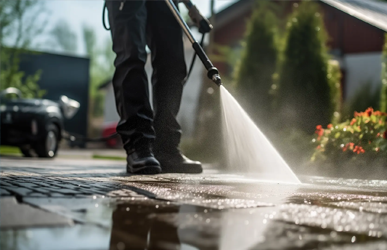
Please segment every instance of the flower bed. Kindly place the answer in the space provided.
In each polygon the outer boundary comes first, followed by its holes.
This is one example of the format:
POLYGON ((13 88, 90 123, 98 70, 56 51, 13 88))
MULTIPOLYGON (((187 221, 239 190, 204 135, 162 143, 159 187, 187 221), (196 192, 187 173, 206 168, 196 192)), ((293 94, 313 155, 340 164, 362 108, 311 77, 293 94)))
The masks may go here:
POLYGON ((354 178, 357 173, 374 175, 373 172, 379 172, 384 169, 387 174, 387 126, 386 122, 387 114, 379 111, 375 111, 370 107, 364 112, 355 112, 353 118, 342 123, 334 125, 330 124, 325 129, 320 125, 316 127, 315 136, 313 142, 315 149, 312 158, 312 165, 317 167, 321 170, 325 170, 339 174, 343 172, 352 173, 354 178))

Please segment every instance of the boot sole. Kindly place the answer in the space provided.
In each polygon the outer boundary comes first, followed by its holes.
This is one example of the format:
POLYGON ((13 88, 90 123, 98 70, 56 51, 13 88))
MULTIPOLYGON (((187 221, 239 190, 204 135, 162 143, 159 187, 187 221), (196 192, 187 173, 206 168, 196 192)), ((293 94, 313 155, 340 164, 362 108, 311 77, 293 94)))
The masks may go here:
POLYGON ((127 166, 127 173, 132 174, 140 174, 149 175, 158 174, 162 172, 160 166, 146 166, 138 168, 132 168, 131 166, 127 166))

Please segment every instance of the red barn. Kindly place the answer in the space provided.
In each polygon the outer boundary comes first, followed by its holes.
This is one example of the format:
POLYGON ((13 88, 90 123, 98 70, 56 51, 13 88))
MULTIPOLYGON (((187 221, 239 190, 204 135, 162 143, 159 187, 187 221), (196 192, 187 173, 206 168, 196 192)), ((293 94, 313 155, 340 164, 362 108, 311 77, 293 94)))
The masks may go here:
MULTIPOLYGON (((387 30, 387 3, 374 0, 320 0, 319 3, 329 38, 328 45, 331 56, 339 62, 343 75, 343 90, 344 98, 349 98, 355 95, 360 86, 370 83, 373 89, 377 89, 381 83, 380 77, 381 73, 381 57, 384 40, 384 35, 387 30)), ((231 46, 235 48, 239 47, 246 29, 246 25, 247 21, 251 15, 254 3, 254 0, 240 0, 216 14, 216 23, 214 33, 214 40, 215 44, 231 46)), ((218 66, 223 74, 231 73, 226 63, 220 63, 218 66)), ((296 1, 286 1, 287 9, 291 11, 291 7, 296 1)))

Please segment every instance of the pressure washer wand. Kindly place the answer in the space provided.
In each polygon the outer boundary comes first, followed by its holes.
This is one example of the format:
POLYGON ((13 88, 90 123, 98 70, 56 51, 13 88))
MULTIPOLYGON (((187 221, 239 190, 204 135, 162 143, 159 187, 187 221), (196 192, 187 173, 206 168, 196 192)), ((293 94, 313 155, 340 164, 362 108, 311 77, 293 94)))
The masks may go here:
POLYGON ((173 2, 173 0, 165 0, 167 4, 170 9, 185 33, 192 44, 192 46, 198 56, 204 65, 207 71, 207 75, 209 79, 210 79, 216 84, 219 86, 222 85, 221 77, 220 77, 218 69, 214 66, 200 45, 196 40, 190 30, 188 26, 180 14, 179 10, 178 10, 173 2))

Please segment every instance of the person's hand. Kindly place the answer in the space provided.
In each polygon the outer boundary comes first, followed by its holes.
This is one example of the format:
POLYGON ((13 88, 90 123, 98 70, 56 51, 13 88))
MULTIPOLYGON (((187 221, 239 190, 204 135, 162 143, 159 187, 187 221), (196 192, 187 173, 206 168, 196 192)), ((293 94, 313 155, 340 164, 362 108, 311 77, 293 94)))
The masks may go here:
POLYGON ((195 5, 191 5, 191 7, 187 9, 189 10, 188 14, 190 17, 193 23, 199 28, 200 28, 200 23, 204 18, 202 14, 200 12, 196 7, 195 5))
POLYGON ((199 30, 199 32, 204 33, 210 32, 213 27, 212 26, 208 20, 208 19, 204 17, 196 7, 190 0, 183 0, 183 1, 189 12, 188 13, 191 19, 195 26, 197 26, 199 30))

